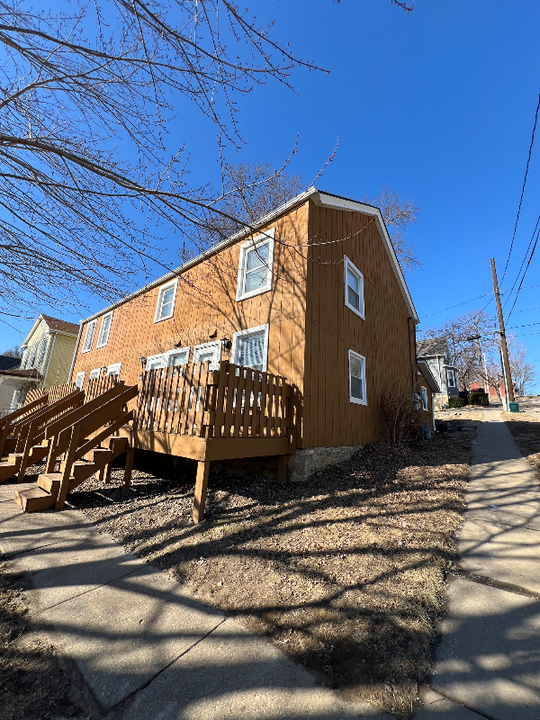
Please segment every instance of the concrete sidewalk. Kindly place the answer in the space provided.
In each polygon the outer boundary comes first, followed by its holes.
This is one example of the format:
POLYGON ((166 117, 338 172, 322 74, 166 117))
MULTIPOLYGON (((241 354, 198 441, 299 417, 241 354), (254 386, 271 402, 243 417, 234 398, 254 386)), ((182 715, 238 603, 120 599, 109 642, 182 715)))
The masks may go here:
POLYGON ((74 661, 93 720, 297 720, 338 720, 348 718, 369 718, 379 720, 390 717, 368 706, 343 703, 331 690, 317 686, 313 677, 302 667, 293 663, 263 639, 186 593, 180 584, 122 549, 110 535, 99 534, 82 513, 72 510, 24 515, 13 501, 14 485, 0 485, 0 548, 18 571, 23 572, 30 585, 26 597, 40 635, 74 661))
POLYGON ((535 472, 521 455, 498 410, 487 408, 474 445, 466 513, 458 544, 459 571, 448 586, 448 613, 443 623, 441 640, 437 652, 437 661, 431 685, 421 692, 424 705, 417 715, 418 720, 477 720, 481 717, 496 720, 538 720, 540 716, 540 491, 535 472))

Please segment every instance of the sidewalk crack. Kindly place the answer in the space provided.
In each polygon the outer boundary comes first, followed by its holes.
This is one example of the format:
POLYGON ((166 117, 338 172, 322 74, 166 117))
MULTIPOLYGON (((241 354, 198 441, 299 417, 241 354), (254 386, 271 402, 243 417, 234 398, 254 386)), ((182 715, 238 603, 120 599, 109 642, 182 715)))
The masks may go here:
POLYGON ((470 706, 453 696, 446 692, 442 690, 436 686, 429 683, 425 683, 425 686, 429 688, 433 691, 454 703, 488 720, 503 720, 499 717, 497 717, 478 709, 470 706))
POLYGON ((469 580, 473 582, 505 591, 517 595, 534 598, 535 599, 540 599, 540 593, 514 584, 496 580, 486 576, 476 574, 469 571, 457 568, 457 569, 452 570, 451 575, 460 578, 469 580))

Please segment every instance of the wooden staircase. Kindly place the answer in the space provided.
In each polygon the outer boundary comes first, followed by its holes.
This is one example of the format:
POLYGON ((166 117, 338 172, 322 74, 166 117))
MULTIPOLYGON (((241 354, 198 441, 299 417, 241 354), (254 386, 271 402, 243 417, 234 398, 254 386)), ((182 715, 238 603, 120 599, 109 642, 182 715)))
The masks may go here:
POLYGON ((28 489, 15 491, 15 500, 25 512, 36 512, 49 509, 58 502, 64 474, 69 470, 67 489, 68 494, 83 482, 99 472, 101 476, 108 465, 116 458, 128 449, 128 438, 110 437, 108 443, 108 448, 95 448, 89 454, 89 459, 74 461, 69 469, 67 459, 61 462, 59 472, 46 472, 39 475, 36 487, 28 489))
MULTIPOLYGON (((28 454, 29 459, 36 457, 47 458, 45 472, 39 476, 36 487, 16 491, 15 500, 25 512, 34 512, 48 509, 54 505, 57 510, 64 506, 67 494, 91 476, 99 473, 101 479, 108 480, 112 461, 127 450, 123 491, 129 490, 134 451, 133 447, 128 447, 127 438, 114 437, 114 433, 134 419, 134 411, 126 412, 125 405, 138 395, 138 386, 128 387, 118 384, 87 403, 55 419, 45 428, 42 444, 34 447, 28 454), (55 471, 57 462, 63 455, 59 471, 55 471)), ((13 459, 13 465, 19 462, 19 481, 21 481, 25 468, 25 457, 13 459)))

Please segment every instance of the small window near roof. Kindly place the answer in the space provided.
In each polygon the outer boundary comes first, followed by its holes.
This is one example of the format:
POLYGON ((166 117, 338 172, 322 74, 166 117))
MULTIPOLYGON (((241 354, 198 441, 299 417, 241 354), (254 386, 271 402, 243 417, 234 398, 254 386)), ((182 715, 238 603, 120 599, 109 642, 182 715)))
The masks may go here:
POLYGON ((174 307, 177 284, 177 280, 175 280, 161 287, 159 292, 154 322, 157 322, 171 318, 174 313, 174 307))
POLYGON ((345 305, 363 319, 365 319, 364 302, 364 280, 362 274, 348 258, 344 255, 345 295, 345 305))
POLYGON ((75 387, 79 388, 77 389, 82 389, 84 383, 85 373, 86 372, 79 372, 76 377, 75 383, 75 387))
POLYGON ((272 286, 272 275, 274 248, 274 228, 265 233, 243 244, 240 249, 239 268, 236 300, 239 301, 269 291, 272 286))
POLYGON ((113 313, 111 312, 103 316, 101 323, 100 330, 97 343, 95 348, 100 348, 107 345, 111 327, 113 313))
POLYGON ((358 404, 367 405, 366 388, 365 358, 349 349, 349 390, 350 402, 358 404))
POLYGON ((97 322, 97 320, 94 320, 87 325, 87 326, 84 340, 82 350, 83 353, 87 352, 91 350, 94 336, 97 322))
POLYGON ((266 371, 267 365, 269 324, 260 326, 235 333, 234 332, 231 356, 233 363, 242 366, 253 368, 262 372, 266 371))

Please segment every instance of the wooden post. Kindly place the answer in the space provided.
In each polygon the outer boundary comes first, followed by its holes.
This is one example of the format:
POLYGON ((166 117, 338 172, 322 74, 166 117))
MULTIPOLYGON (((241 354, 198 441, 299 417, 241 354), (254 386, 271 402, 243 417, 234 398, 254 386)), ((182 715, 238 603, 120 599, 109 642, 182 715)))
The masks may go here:
POLYGON ((507 344, 505 330, 504 320, 501 303, 495 264, 495 261, 492 257, 491 264, 493 282, 498 313, 499 325, 499 332, 501 340, 501 344, 503 363, 504 376, 507 381, 506 394, 507 403, 515 401, 513 385, 507 344))
POLYGON ((28 464, 29 460, 29 456, 31 451, 34 437, 36 433, 37 426, 36 423, 31 423, 29 428, 24 447, 23 452, 23 456, 21 460, 21 465, 19 471, 18 478, 18 482, 23 482, 28 464))
POLYGON ((79 425, 75 425, 72 429, 70 441, 66 455, 64 471, 63 471, 57 500, 55 506, 56 509, 62 509, 64 506, 69 487, 69 482, 72 468, 78 446, 80 427, 79 425))
POLYGON ((105 468, 104 483, 108 485, 111 481, 111 480, 112 461, 106 464, 105 468))
POLYGON ((210 466, 210 461, 203 460, 205 461, 199 461, 197 467, 197 473, 194 497, 194 504, 192 516, 194 523, 199 523, 204 518, 208 481, 210 466))
POLYGON ((286 482, 287 478, 288 455, 279 455, 278 458, 278 470, 277 481, 280 483, 286 482))
POLYGON ((135 451, 135 447, 129 447, 127 451, 126 458, 125 468, 123 482, 122 493, 125 494, 129 492, 131 481, 131 477, 134 459, 135 451))

